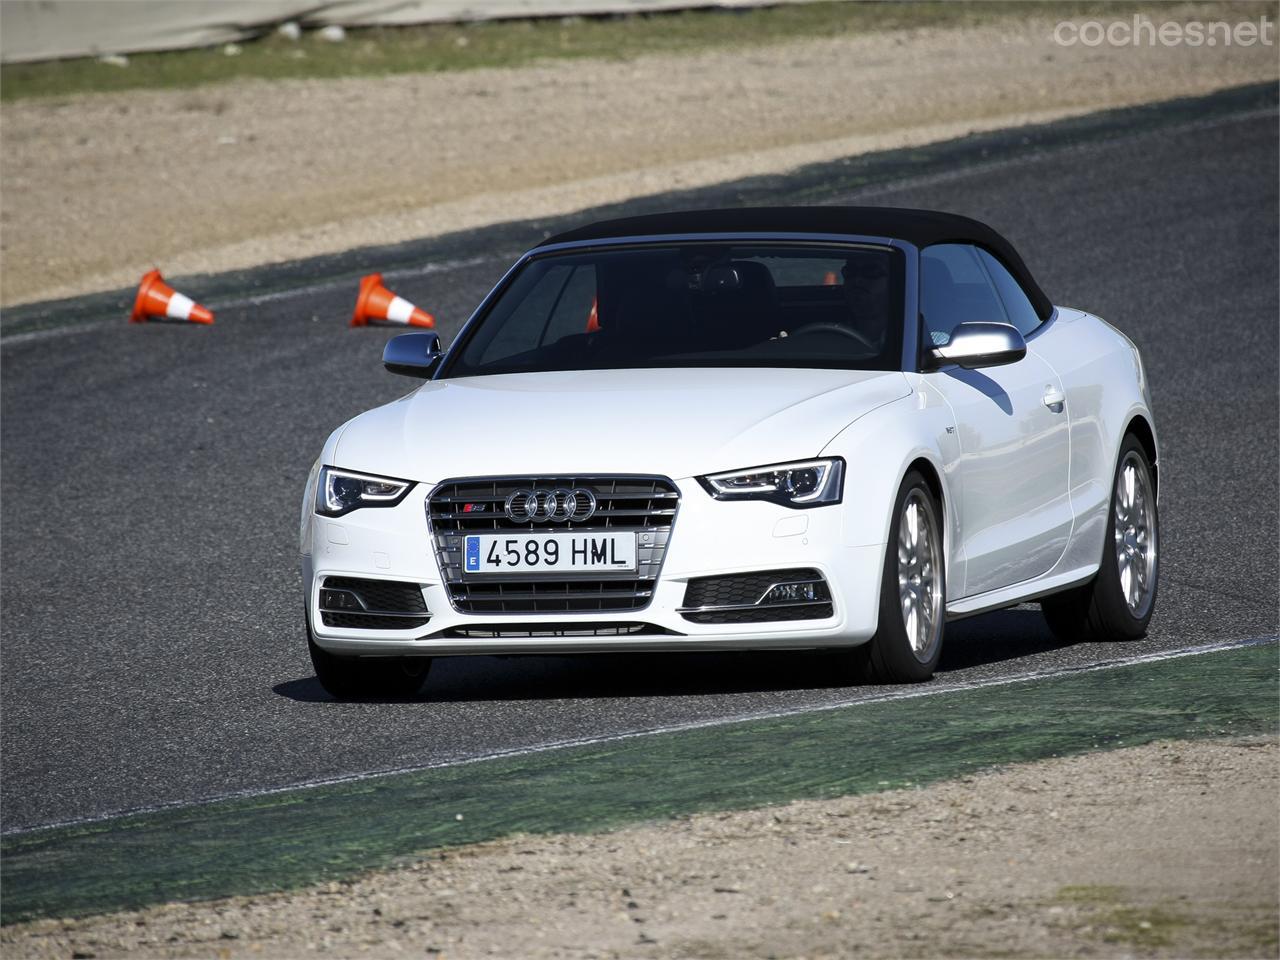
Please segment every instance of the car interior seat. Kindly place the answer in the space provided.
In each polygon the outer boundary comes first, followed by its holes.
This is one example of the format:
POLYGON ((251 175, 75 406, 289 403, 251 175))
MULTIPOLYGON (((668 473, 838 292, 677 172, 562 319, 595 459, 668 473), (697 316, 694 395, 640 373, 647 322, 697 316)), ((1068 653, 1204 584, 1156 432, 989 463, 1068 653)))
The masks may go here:
POLYGON ((698 350, 733 350, 756 344, 777 335, 781 324, 776 287, 771 273, 765 264, 748 260, 734 260, 706 270, 701 290, 695 292, 695 325, 694 336, 698 350))

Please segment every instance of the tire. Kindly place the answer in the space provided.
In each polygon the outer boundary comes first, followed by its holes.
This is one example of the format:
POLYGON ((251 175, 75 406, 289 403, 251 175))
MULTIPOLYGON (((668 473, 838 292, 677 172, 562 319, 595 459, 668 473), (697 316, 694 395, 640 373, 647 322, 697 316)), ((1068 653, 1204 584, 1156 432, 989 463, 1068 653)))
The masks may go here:
POLYGON ((314 642, 309 623, 307 627, 308 648, 316 677, 325 691, 338 700, 398 700, 411 699, 417 695, 429 672, 432 660, 426 657, 391 657, 383 658, 344 656, 325 651, 314 642))
POLYGON ((852 651, 860 678, 869 683, 912 683, 931 679, 941 656, 945 619, 946 590, 943 530, 939 505, 923 475, 911 470, 904 479, 896 499, 882 574, 877 632, 870 641, 852 651))
POLYGON ((1121 447, 1113 480, 1105 546, 1098 573, 1087 584, 1040 600, 1042 609, 1052 633, 1062 642, 1135 640, 1145 635, 1155 604, 1158 585, 1158 513, 1151 465, 1145 450, 1135 435, 1129 434, 1121 447))

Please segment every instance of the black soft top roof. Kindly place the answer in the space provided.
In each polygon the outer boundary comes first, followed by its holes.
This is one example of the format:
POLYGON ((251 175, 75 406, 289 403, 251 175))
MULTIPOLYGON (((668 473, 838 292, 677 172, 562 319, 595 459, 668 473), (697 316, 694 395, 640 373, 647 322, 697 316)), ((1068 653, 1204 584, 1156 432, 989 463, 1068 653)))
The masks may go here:
POLYGON ((1013 246, 996 231, 975 219, 938 211, 892 207, 816 206, 811 207, 753 207, 672 212, 602 221, 574 229, 546 239, 540 246, 569 242, 627 237, 719 233, 771 234, 784 233, 815 233, 874 236, 903 240, 921 248, 934 244, 950 242, 970 243, 983 247, 1003 262, 1021 285, 1042 319, 1048 319, 1053 305, 1035 281, 1013 246))

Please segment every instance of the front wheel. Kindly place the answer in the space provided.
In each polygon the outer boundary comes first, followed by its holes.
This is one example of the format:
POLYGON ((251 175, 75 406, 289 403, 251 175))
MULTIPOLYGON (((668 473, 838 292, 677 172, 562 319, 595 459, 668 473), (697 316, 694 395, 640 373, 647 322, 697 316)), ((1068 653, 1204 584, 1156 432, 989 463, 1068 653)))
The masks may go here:
POLYGON ((426 657, 404 657, 370 658, 338 655, 323 650, 315 641, 307 624, 308 649, 317 679, 326 692, 338 700, 366 699, 387 700, 410 699, 418 693, 428 674, 432 660, 426 657))
POLYGON ((888 544, 882 578, 877 632, 869 642, 853 651, 863 678, 876 683, 909 683, 930 680, 940 659, 944 630, 946 593, 941 510, 923 475, 913 471, 905 477, 895 503, 892 535, 888 544))
POLYGON ((1067 643, 1083 640, 1133 640, 1144 636, 1154 609, 1158 582, 1158 518, 1155 487, 1148 455, 1136 437, 1129 435, 1122 446, 1113 485, 1106 545, 1098 573, 1087 585, 1042 599, 1041 606, 1049 626, 1057 638, 1067 643))

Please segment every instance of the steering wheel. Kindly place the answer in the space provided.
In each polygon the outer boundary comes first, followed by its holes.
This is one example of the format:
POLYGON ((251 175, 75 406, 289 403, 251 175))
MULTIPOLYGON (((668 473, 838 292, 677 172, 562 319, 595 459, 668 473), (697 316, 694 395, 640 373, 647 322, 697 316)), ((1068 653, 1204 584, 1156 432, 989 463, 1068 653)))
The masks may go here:
POLYGON ((873 353, 879 352, 879 348, 859 332, 847 326, 832 322, 813 322, 804 325, 788 333, 789 338, 807 333, 834 333, 853 339, 873 353))

